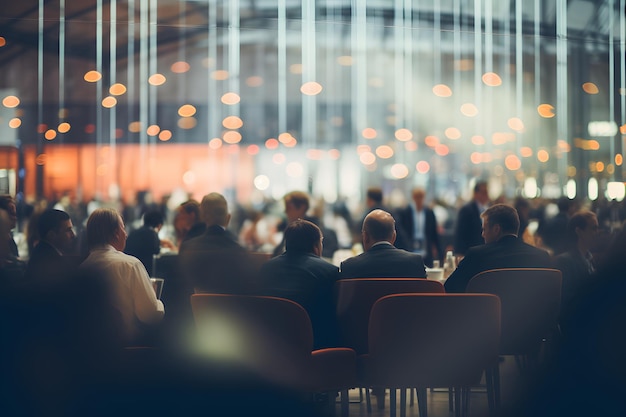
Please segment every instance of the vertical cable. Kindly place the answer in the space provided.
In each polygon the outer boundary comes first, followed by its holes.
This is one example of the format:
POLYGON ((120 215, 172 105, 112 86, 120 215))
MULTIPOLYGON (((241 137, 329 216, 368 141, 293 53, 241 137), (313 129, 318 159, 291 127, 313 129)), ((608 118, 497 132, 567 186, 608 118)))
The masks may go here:
POLYGON ((287 132, 287 90, 286 71, 287 73, 286 62, 286 26, 287 22, 286 15, 286 7, 285 0, 278 0, 278 49, 277 53, 278 63, 278 75, 277 86, 278 92, 278 134, 287 132))
POLYGON ((404 54, 402 38, 403 38, 404 16, 403 0, 395 0, 394 9, 394 33, 395 43, 394 41, 395 73, 395 94, 396 128, 399 124, 403 124, 405 119, 404 108, 405 87, 403 83, 405 78, 404 73, 404 54))
POLYGON ((129 124, 135 120, 135 116, 133 103, 135 99, 135 82, 133 82, 135 74, 135 0, 128 0, 128 31, 127 35, 128 39, 127 46, 127 115, 127 121, 129 124))
MULTIPOLYGON (((558 110, 557 117, 557 138, 566 142, 571 145, 568 127, 568 93, 567 89, 568 83, 568 50, 567 27, 567 0, 557 0, 556 14, 557 32, 557 66, 556 70, 557 74, 557 106, 558 110)), ((558 178, 562 179, 567 177, 567 158, 563 156, 559 156, 557 163, 558 178)))
MULTIPOLYGON (((622 130, 621 126, 626 126, 626 14, 622 12, 626 10, 626 0, 620 0, 619 10, 623 11, 619 13, 620 35, 620 98, 621 104, 620 108, 621 112, 621 116, 619 124, 620 126, 620 140, 619 144, 620 148, 620 152, 623 157, 623 141, 625 136, 622 130)), ((623 161, 619 171, 623 171, 623 161)), ((623 180, 622 176, 616 176, 619 180, 623 180)))
POLYGON ((362 138, 360 132, 367 126, 368 122, 367 109, 367 67, 365 64, 367 60, 366 39, 367 35, 366 31, 367 27, 366 22, 366 0, 352 0, 351 33, 351 46, 355 64, 351 68, 352 75, 351 79, 352 115, 353 135, 357 138, 362 138))
MULTIPOLYGON (((535 107, 539 106, 542 102, 541 91, 541 29, 540 31, 541 13, 540 0, 534 0, 534 87, 535 107)), ((539 145, 542 141, 541 134, 541 130, 538 130, 538 134, 532 135, 532 149, 537 150, 539 145)))
MULTIPOLYGON (((102 107, 103 91, 103 81, 102 76, 96 83, 96 127, 95 131, 96 135, 96 166, 100 166, 100 162, 98 154, 102 146, 103 138, 103 111, 102 107)), ((96 69, 99 74, 103 75, 103 5, 102 0, 97 0, 96 5, 97 8, 96 13, 96 69)), ((99 175, 96 175, 96 191, 100 191, 103 195, 107 195, 104 191, 103 177, 99 175)))

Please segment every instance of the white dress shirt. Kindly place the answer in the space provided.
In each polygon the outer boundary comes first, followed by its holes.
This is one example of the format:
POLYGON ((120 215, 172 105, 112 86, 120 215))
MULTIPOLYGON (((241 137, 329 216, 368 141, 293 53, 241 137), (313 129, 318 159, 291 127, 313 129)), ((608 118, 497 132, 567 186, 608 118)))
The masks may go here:
POLYGON ((106 245, 91 250, 86 260, 81 264, 81 268, 94 268, 99 271, 103 271, 111 285, 114 307, 121 315, 124 327, 123 332, 127 341, 131 342, 141 335, 140 323, 151 324, 159 322, 164 317, 164 304, 157 298, 150 279, 144 266, 138 259, 117 250, 110 245, 106 245))

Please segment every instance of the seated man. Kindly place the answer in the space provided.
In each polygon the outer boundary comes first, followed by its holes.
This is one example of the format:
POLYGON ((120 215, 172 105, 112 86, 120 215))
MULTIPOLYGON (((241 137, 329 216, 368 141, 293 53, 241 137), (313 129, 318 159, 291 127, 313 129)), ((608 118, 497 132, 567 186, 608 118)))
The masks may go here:
POLYGON ((39 216, 37 222, 37 229, 40 239, 30 255, 26 270, 25 277, 30 284, 48 284, 53 285, 61 280, 66 279, 78 262, 72 262, 71 258, 63 257, 71 252, 75 238, 72 222, 69 215, 64 211, 53 209, 47 209, 39 216))
POLYGON ((139 259, 145 267, 149 275, 152 276, 153 255, 159 255, 162 246, 171 249, 175 249, 174 245, 169 241, 165 239, 161 240, 158 234, 163 225, 164 220, 161 212, 157 209, 152 209, 143 214, 143 226, 138 229, 132 231, 128 236, 124 252, 139 259))
POLYGON ((286 251, 281 255, 268 261, 261 267, 260 276, 261 294, 289 299, 301 305, 308 313, 312 323, 314 339, 314 348, 319 348, 336 346, 337 340, 337 328, 334 308, 333 295, 334 285, 338 278, 338 268, 320 258, 322 251, 322 232, 314 223, 306 220, 298 219, 290 223, 285 230, 284 234, 286 251))
POLYGON ((549 254, 545 251, 527 244, 517 237, 520 222, 517 211, 511 206, 503 204, 497 204, 488 208, 481 216, 483 220, 482 235, 486 244, 469 248, 456 270, 449 277, 444 284, 447 293, 464 293, 467 285, 472 278, 479 273, 488 270, 502 268, 552 268, 549 254))
POLYGON ((152 325, 161 321, 164 315, 164 307, 162 302, 157 299, 149 277, 144 266, 137 258, 123 253, 127 236, 122 218, 116 210, 108 208, 98 208, 90 215, 86 226, 89 254, 87 258, 80 266, 81 271, 93 271, 102 275, 110 287, 114 307, 120 315, 123 327, 121 331, 126 344, 145 343, 147 332, 146 325, 152 325))
POLYGON ((363 245, 365 252, 355 257, 349 258, 341 263, 340 278, 377 278, 384 277, 388 278, 403 277, 426 278, 426 273, 423 259, 421 255, 393 247, 396 238, 395 223, 394 218, 387 212, 376 208, 366 216, 363 223, 362 234, 363 245))

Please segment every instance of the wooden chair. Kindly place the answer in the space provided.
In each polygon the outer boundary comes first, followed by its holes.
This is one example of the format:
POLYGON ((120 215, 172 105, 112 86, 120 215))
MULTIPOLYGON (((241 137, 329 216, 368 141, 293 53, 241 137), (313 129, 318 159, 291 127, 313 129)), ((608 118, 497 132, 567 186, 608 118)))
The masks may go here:
POLYGON ((360 384, 390 388, 390 416, 396 417, 396 390, 401 388, 400 407, 400 416, 406 416, 406 389, 418 388, 419 417, 427 417, 426 389, 432 387, 453 387, 457 402, 456 415, 467 415, 469 408, 469 387, 480 384, 483 371, 487 371, 487 383, 488 393, 492 392, 491 370, 498 361, 500 334, 500 303, 498 297, 490 294, 397 294, 383 297, 375 303, 371 313, 369 327, 369 353, 358 357, 360 384))
MULTIPOLYGON (((537 358, 544 341, 549 340, 558 330, 561 296, 561 273, 558 269, 540 268, 508 268, 490 270, 479 273, 471 279, 466 288, 466 293, 484 293, 495 294, 500 298, 502 307, 501 314, 501 332, 500 355, 515 355, 518 360, 537 358)), ((495 377, 495 402, 500 405, 500 389, 499 366, 494 369, 495 377)))
POLYGON ((356 356, 354 350, 347 348, 332 348, 313 350, 313 335, 310 320, 305 310, 295 302, 285 299, 274 297, 215 294, 196 294, 191 296, 191 303, 199 337, 199 349, 202 354, 212 358, 217 358, 251 370, 274 384, 313 393, 320 392, 328 392, 333 400, 336 391, 341 391, 341 407, 343 416, 348 416, 348 389, 356 386, 356 356))

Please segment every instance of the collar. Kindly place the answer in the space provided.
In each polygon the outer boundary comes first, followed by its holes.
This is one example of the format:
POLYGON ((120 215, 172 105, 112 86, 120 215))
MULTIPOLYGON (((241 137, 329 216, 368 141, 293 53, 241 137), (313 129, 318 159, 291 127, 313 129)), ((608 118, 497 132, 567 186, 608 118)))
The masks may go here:
POLYGON ((393 246, 390 242, 386 241, 379 241, 375 243, 369 248, 371 249, 375 247, 376 246, 388 246, 393 247, 393 246))

